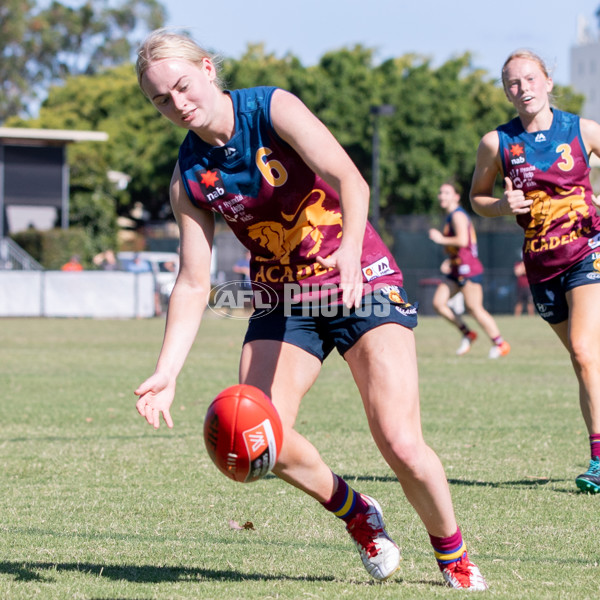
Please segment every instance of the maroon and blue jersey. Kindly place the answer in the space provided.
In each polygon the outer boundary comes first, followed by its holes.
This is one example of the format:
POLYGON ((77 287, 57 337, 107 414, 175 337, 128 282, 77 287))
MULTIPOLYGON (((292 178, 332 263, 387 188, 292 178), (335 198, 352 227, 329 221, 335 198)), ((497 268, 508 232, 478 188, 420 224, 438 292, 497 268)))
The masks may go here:
MULTIPOLYGON (((184 186, 191 201, 198 207, 221 215, 240 241, 251 252, 250 275, 254 282, 268 285, 283 297, 285 283, 310 287, 313 292, 325 286, 334 289, 339 286, 339 271, 321 266, 316 260, 316 256, 327 257, 339 247, 342 234, 342 215, 338 193, 311 170, 294 149, 277 135, 270 118, 270 102, 276 87, 256 87, 227 92, 232 100, 235 118, 235 133, 224 146, 210 146, 190 130, 179 149, 179 165, 184 186)), ((364 281, 374 287, 389 285, 402 286, 402 275, 390 252, 371 225, 367 223, 363 244, 361 263, 364 281)))
POLYGON ((483 266, 478 257, 477 240, 475 230, 467 213, 462 207, 458 207, 451 213, 446 218, 443 229, 443 235, 449 237, 454 237, 456 234, 452 220, 454 214, 458 212, 464 214, 468 221, 468 244, 466 247, 450 246, 452 245, 445 246, 445 250, 450 259, 450 277, 459 281, 477 276, 483 274, 483 266))
POLYGON ((600 219, 591 198, 592 190, 589 178, 590 166, 581 133, 579 117, 553 108, 553 120, 550 130, 528 133, 523 129, 520 119, 516 118, 497 129, 500 143, 500 152, 504 173, 512 181, 514 189, 522 189, 526 197, 533 199, 530 212, 526 214, 517 216, 517 221, 524 230, 523 258, 530 284, 540 283, 559 275, 581 260, 600 245, 600 219))

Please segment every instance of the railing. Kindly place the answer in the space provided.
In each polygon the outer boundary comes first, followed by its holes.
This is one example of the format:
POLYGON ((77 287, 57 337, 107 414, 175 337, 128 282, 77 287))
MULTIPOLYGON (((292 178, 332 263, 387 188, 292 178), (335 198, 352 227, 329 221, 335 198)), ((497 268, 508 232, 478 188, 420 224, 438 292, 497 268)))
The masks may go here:
POLYGON ((40 271, 45 269, 15 242, 9 238, 0 238, 0 270, 15 270, 40 271))
POLYGON ((17 318, 27 317, 74 318, 148 318, 156 316, 155 283, 152 273, 139 273, 93 270, 77 272, 18 270, 6 270, 0 270, 0 317, 17 318))

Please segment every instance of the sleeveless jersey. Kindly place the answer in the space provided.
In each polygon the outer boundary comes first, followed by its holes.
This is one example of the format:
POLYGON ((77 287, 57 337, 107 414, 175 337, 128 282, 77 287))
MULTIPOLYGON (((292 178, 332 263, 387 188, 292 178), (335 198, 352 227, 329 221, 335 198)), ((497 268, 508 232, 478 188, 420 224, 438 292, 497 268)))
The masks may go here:
POLYGON ((445 250, 449 257, 451 267, 450 276, 455 279, 462 280, 466 278, 474 277, 483 273, 483 266, 478 257, 476 233, 467 212, 462 207, 458 207, 446 217, 443 230, 443 236, 453 237, 457 234, 452 223, 452 217, 455 213, 459 212, 465 215, 468 220, 468 228, 469 242, 467 247, 445 246, 445 250))
MULTIPOLYGON (((251 252, 250 273, 252 281, 269 286, 281 299, 287 283, 302 286, 303 298, 310 287, 310 296, 329 297, 332 302, 342 301, 337 289, 340 282, 338 269, 323 268, 316 260, 316 256, 327 257, 339 247, 342 234, 342 217, 339 196, 328 184, 312 171, 292 147, 279 137, 273 126, 270 115, 270 102, 276 87, 256 87, 227 92, 232 100, 235 118, 235 133, 225 145, 211 147, 190 130, 179 149, 179 164, 185 189, 191 201, 198 207, 221 215, 239 240, 251 252)), ((371 288, 388 285, 402 285, 402 275, 391 254, 371 225, 367 223, 363 244, 361 262, 364 283, 369 283, 371 288)))
POLYGON ((522 189, 526 197, 534 199, 529 213, 517 216, 517 221, 524 230, 523 258, 530 284, 540 283, 559 275, 584 258, 599 245, 600 219, 591 200, 592 190, 589 178, 590 167, 580 129, 579 117, 553 108, 553 120, 550 130, 530 133, 524 131, 520 119, 516 118, 497 129, 500 143, 500 154, 505 175, 511 179, 514 189, 522 189))

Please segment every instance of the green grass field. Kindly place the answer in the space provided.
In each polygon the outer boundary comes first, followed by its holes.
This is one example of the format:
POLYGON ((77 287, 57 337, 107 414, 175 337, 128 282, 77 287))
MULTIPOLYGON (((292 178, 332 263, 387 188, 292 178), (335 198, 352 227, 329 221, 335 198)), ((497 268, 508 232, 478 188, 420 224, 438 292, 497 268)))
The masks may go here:
MULTIPOLYGON (((297 426, 321 451, 325 461, 356 488, 376 497, 382 505, 390 534, 401 544, 403 559, 400 571, 383 585, 370 580, 342 524, 311 499, 271 476, 255 484, 236 484, 219 473, 206 454, 202 436, 203 416, 210 401, 223 388, 236 382, 238 354, 245 322, 213 318, 206 319, 180 379, 173 409, 175 429, 154 431, 135 413, 133 389, 153 370, 164 326, 162 319, 122 321, 0 319, 0 360, 2 493, 0 497, 0 599, 255 599, 272 598, 367 599, 448 598, 460 593, 443 587, 424 529, 371 440, 358 396, 342 358, 333 354, 303 404, 297 426), (229 522, 252 523, 254 529, 234 530, 229 522)), ((458 519, 473 557, 490 583, 490 599, 598 598, 600 497, 578 493, 573 478, 587 468, 589 447, 578 405, 576 385, 568 357, 547 325, 536 317, 497 319, 514 351, 499 361, 487 360, 488 343, 480 337, 469 356, 455 358, 459 335, 437 317, 422 318, 416 331, 420 362, 423 424, 427 440, 442 458, 452 490, 458 519)))

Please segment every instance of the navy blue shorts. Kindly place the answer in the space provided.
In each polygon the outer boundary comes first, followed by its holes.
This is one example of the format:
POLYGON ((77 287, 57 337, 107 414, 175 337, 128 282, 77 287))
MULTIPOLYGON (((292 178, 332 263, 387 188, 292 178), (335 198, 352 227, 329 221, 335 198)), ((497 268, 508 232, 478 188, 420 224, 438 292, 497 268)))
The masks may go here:
POLYGON ((315 356, 322 362, 334 348, 343 356, 358 340, 366 332, 382 324, 396 323, 412 330, 417 324, 417 304, 412 305, 408 302, 405 290, 397 286, 385 286, 363 297, 360 307, 350 309, 342 305, 295 305, 286 309, 278 308, 266 314, 262 311, 254 313, 250 319, 244 343, 259 340, 275 340, 289 343, 298 347, 315 356))
POLYGON ((566 293, 576 287, 597 283, 600 283, 600 252, 593 252, 563 273, 547 281, 531 285, 532 296, 538 312, 543 319, 550 324, 558 324, 568 319, 569 311, 566 293))
POLYGON ((472 277, 459 276, 457 277, 449 275, 445 277, 450 281, 456 284, 460 287, 464 287, 467 281, 470 281, 482 285, 483 283, 483 273, 478 274, 472 277))

